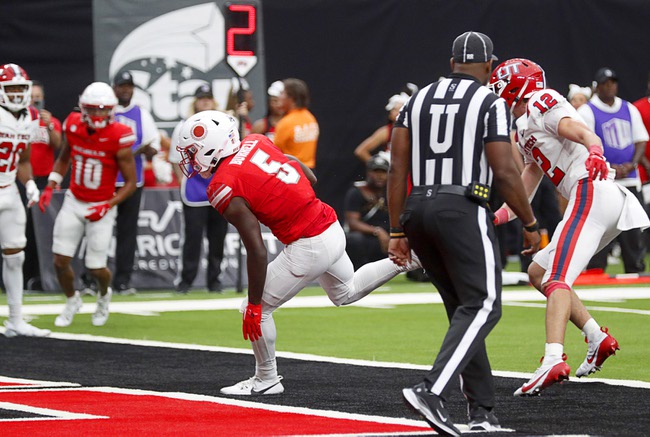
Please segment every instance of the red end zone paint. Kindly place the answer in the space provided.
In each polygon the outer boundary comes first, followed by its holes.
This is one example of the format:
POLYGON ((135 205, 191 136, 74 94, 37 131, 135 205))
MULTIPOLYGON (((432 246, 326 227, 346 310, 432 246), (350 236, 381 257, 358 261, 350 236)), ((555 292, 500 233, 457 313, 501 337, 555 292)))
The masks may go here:
POLYGON ((247 436, 388 433, 432 431, 427 427, 380 423, 369 420, 358 420, 343 418, 333 418, 301 413, 271 411, 266 409, 227 405, 208 401, 179 399, 153 394, 106 393, 83 389, 12 392, 0 392, 0 401, 73 413, 79 413, 110 417, 106 419, 73 419, 0 421, 0 435, 25 436, 120 435, 182 435, 247 436))

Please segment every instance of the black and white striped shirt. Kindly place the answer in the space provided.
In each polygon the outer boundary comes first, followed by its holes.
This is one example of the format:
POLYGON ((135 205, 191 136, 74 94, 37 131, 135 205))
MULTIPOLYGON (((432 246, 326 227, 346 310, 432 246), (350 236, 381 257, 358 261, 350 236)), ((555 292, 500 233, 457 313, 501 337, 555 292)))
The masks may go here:
POLYGON ((475 182, 491 185, 493 175, 487 161, 484 149, 485 143, 496 141, 510 142, 509 132, 510 114, 505 101, 497 96, 473 77, 465 74, 452 73, 447 78, 431 84, 414 94, 400 112, 395 127, 408 127, 411 141, 411 178, 414 186, 427 185, 466 185, 475 182))

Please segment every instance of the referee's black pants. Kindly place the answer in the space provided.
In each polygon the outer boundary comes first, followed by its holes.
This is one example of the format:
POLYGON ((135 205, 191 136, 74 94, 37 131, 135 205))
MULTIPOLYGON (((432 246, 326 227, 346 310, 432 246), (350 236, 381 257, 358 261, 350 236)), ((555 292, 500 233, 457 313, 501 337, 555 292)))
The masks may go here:
POLYGON ((115 270, 112 282, 114 290, 118 291, 129 288, 131 276, 134 269, 135 254, 137 249, 138 221, 139 213, 141 206, 141 202, 143 187, 137 187, 134 193, 117 206, 117 215, 115 225, 116 246, 115 249, 115 270))
POLYGON ((501 263, 495 230, 487 210, 463 195, 434 193, 426 196, 426 190, 414 190, 407 202, 401 221, 410 244, 443 299, 450 325, 431 370, 425 377, 425 382, 434 394, 446 399, 452 382, 460 375, 462 389, 471 407, 480 406, 489 409, 494 407, 495 399, 494 384, 485 345, 485 339, 501 317, 501 263))
POLYGON ((219 291, 221 287, 220 275, 224 249, 224 242, 228 229, 228 222, 218 211, 211 206, 190 206, 183 204, 184 232, 183 237, 181 279, 180 288, 191 288, 198 272, 204 232, 208 241, 206 280, 206 286, 211 291, 219 291))

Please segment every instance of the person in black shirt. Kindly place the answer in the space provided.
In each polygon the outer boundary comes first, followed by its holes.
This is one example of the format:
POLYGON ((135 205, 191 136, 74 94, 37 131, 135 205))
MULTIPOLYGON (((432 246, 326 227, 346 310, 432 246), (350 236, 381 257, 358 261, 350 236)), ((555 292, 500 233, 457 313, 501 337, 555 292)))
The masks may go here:
POLYGON ((493 410, 495 403, 495 390, 484 340, 501 317, 501 266, 492 213, 486 208, 492 184, 496 185, 501 195, 525 225, 524 238, 525 254, 538 251, 540 240, 537 223, 530 206, 511 152, 509 111, 505 101, 485 87, 492 73, 493 46, 489 36, 476 32, 465 32, 452 43, 451 75, 425 87, 412 96, 402 109, 393 130, 391 145, 391 165, 388 178, 388 197, 390 225, 389 257, 399 266, 411 260, 410 249, 414 251, 443 299, 450 325, 432 368, 421 383, 403 390, 404 403, 423 417, 439 434, 460 435, 444 405, 452 384, 460 375, 462 390, 468 402, 469 424, 471 430, 493 430, 501 427, 493 410), (407 199, 409 181, 413 186, 407 199))

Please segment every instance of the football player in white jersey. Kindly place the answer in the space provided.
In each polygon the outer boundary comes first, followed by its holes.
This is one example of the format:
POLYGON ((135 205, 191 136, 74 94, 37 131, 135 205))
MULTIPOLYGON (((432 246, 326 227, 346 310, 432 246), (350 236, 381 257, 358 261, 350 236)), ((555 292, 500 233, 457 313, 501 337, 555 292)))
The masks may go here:
POLYGON ((31 82, 23 69, 15 64, 5 64, 0 66, 0 224, 0 243, 2 251, 3 265, 2 276, 9 309, 9 319, 4 322, 5 330, 4 335, 8 337, 23 336, 46 336, 50 334, 49 330, 37 328, 23 321, 22 314, 24 249, 26 245, 26 213, 15 182, 17 177, 25 186, 29 207, 39 200, 39 191, 32 177, 31 166, 29 158, 29 145, 39 126, 38 111, 29 105, 31 100, 31 82))
MULTIPOLYGON (((506 100, 516 121, 515 141, 524 158, 525 166, 521 177, 530 200, 545 174, 569 202, 562 220, 559 224, 549 245, 536 255, 528 270, 531 283, 546 296, 546 339, 545 354, 541 365, 530 380, 514 392, 516 396, 536 394, 556 382, 568 379, 570 369, 563 352, 564 334, 569 320, 582 330, 588 344, 587 356, 576 372, 576 377, 586 376, 600 369, 604 361, 619 348, 618 342, 593 319, 572 288, 574 281, 587 265, 592 256, 624 230, 650 227, 650 221, 636 197, 626 189, 613 182, 614 174, 603 156, 602 143, 598 136, 588 128, 571 104, 557 91, 546 88, 545 75, 541 67, 530 60, 517 58, 506 61, 498 66, 493 73, 490 83, 492 90, 506 100)), ((500 225, 516 217, 506 204, 495 212, 495 224, 500 225)))

